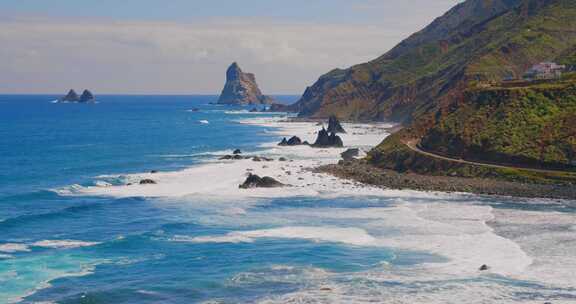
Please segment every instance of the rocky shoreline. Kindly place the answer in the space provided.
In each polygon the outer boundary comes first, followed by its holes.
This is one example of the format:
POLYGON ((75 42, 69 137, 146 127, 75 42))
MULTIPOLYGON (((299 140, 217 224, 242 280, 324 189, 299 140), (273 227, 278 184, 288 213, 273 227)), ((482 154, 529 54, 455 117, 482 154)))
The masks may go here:
POLYGON ((362 160, 355 160, 351 161, 342 161, 338 164, 327 165, 318 167, 314 171, 320 173, 325 173, 330 174, 339 178, 347 179, 370 185, 401 190, 408 189, 422 191, 457 192, 461 192, 485 195, 493 195, 532 198, 561 199, 568 199, 572 200, 576 199, 576 187, 568 185, 532 184, 505 181, 490 179, 423 175, 411 173, 399 173, 393 170, 381 169, 373 166, 362 160))

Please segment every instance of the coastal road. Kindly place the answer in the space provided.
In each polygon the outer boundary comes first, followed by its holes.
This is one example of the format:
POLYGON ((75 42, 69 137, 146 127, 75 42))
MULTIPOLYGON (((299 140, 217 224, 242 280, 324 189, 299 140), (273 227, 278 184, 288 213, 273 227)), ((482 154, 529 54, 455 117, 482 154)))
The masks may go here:
POLYGON ((419 140, 411 140, 409 141, 405 141, 404 143, 408 148, 417 153, 421 154, 438 159, 466 164, 488 167, 504 169, 517 169, 536 172, 545 173, 573 173, 572 171, 556 170, 552 170, 538 169, 526 167, 516 166, 510 166, 479 162, 469 161, 462 159, 451 158, 449 157, 437 154, 422 150, 419 146, 419 140))

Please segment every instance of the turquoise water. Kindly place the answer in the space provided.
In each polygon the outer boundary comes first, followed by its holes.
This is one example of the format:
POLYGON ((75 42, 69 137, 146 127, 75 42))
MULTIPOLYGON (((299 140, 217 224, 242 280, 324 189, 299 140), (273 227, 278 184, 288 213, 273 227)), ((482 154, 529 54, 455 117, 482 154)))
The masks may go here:
MULTIPOLYGON (((426 265, 446 262, 447 258, 433 252, 394 246, 361 246, 338 240, 339 232, 356 233, 359 229, 378 239, 403 233, 402 225, 388 226, 370 213, 385 212, 407 201, 415 203, 462 203, 473 201, 483 206, 515 209, 526 206, 517 200, 501 201, 444 196, 409 197, 393 194, 382 197, 291 197, 226 203, 241 207, 242 213, 223 212, 222 202, 216 203, 193 197, 177 198, 123 197, 76 195, 63 195, 57 190, 72 185, 87 187, 96 185, 103 175, 127 174, 152 171, 177 171, 215 159, 211 152, 239 148, 246 152, 263 150, 261 144, 278 140, 269 127, 237 123, 238 119, 256 117, 260 114, 229 112, 243 108, 224 108, 210 103, 216 101, 216 96, 100 96, 100 103, 92 105, 52 104, 53 96, 0 96, 0 302, 117 303, 333 303, 400 301, 406 295, 429 294, 405 303, 444 302, 446 290, 452 290, 455 299, 461 298, 462 286, 491 294, 493 285, 498 287, 497 298, 505 294, 508 300, 576 299, 574 288, 556 287, 524 280, 512 280, 499 276, 465 278, 458 281, 400 275, 426 265), (230 242, 189 241, 195 237, 225 236, 235 232, 297 227, 341 229, 329 238, 299 236, 255 237, 230 242)), ((559 204, 555 210, 574 214, 573 204, 559 204)), ((284 96, 285 101, 295 100, 293 96, 284 96)))

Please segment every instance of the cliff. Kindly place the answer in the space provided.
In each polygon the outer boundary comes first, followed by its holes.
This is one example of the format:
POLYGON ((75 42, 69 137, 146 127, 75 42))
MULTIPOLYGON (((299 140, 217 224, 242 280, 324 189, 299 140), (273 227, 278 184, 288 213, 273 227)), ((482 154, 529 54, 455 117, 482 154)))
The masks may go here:
POLYGON ((248 73, 244 73, 235 61, 227 70, 226 75, 226 82, 218 101, 218 104, 238 105, 255 104, 269 104, 273 103, 273 99, 271 97, 263 95, 258 86, 254 74, 248 73))

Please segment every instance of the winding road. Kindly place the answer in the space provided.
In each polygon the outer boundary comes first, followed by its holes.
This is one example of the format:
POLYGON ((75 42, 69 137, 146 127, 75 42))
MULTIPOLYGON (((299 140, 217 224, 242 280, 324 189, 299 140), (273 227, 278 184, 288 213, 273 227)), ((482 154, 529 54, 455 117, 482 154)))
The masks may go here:
POLYGON ((535 172, 544 173, 575 173, 571 171, 560 170, 542 169, 538 169, 526 167, 516 166, 510 166, 479 162, 469 161, 462 159, 456 159, 422 150, 419 146, 419 140, 412 140, 408 141, 403 142, 408 148, 417 153, 425 155, 434 158, 454 162, 473 165, 488 167, 504 169, 517 169, 535 172))

